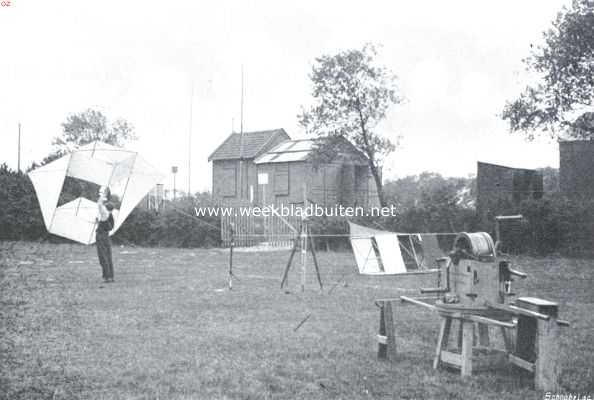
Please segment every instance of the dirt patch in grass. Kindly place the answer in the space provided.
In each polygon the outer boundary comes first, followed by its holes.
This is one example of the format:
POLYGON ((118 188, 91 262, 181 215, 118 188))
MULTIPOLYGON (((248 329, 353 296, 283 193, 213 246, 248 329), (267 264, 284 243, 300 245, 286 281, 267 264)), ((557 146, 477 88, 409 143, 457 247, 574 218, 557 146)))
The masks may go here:
MULTIPOLYGON (((376 359, 377 309, 374 305, 375 298, 412 293, 418 286, 432 286, 430 277, 381 279, 358 276, 350 253, 319 253, 325 291, 319 291, 313 270, 308 271, 305 293, 300 291, 299 267, 292 268, 287 292, 278 288, 289 252, 238 252, 234 256, 236 278, 233 291, 226 290, 228 254, 223 250, 115 248, 116 283, 102 284, 94 247, 24 243, 1 243, 0 248, 0 399, 228 399, 264 398, 285 399, 395 399, 517 399, 542 398, 510 369, 481 373, 463 381, 456 372, 431 369, 438 322, 433 314, 413 306, 396 306, 398 360, 384 363, 376 359), (309 314, 307 321, 295 331, 299 323, 309 314)), ((566 390, 576 393, 594 393, 592 366, 594 362, 593 271, 593 261, 556 258, 538 259, 523 257, 514 259, 517 268, 529 273, 529 279, 515 283, 515 292, 560 301, 562 317, 572 322, 562 337, 562 382, 566 390)))

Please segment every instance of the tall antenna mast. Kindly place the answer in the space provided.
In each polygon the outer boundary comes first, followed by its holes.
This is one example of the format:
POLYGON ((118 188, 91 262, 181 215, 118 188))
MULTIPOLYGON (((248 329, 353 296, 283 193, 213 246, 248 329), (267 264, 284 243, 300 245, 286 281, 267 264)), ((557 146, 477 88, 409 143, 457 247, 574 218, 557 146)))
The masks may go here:
POLYGON ((194 80, 192 79, 191 91, 190 112, 189 126, 188 149, 188 196, 191 197, 191 152, 192 134, 193 112, 193 102, 194 84, 194 80))
POLYGON ((239 162, 239 198, 243 200, 243 116, 244 94, 244 78, 243 63, 241 69, 241 96, 240 119, 240 139, 239 162))
POLYGON ((21 170, 21 128, 21 124, 19 121, 18 126, 18 160, 17 169, 19 173, 21 170))
POLYGON ((243 116, 244 96, 244 75, 243 64, 241 67, 241 110, 240 119, 241 117, 240 124, 240 131, 243 135, 243 116))

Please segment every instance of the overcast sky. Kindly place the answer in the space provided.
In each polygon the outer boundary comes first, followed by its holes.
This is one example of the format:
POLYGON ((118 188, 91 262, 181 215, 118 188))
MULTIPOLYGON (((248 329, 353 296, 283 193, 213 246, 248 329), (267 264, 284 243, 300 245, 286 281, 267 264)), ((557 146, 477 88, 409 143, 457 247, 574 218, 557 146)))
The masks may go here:
MULTIPOLYGON (((283 128, 295 139, 303 135, 296 118, 301 106, 310 103, 309 72, 315 57, 371 42, 379 46, 380 62, 397 74, 406 103, 395 107, 378 130, 390 137, 402 136, 401 145, 386 162, 384 177, 393 178, 433 170, 448 176, 465 176, 476 172, 476 161, 486 161, 521 167, 559 166, 556 141, 525 142, 521 135, 511 135, 505 123, 498 117, 506 101, 514 98, 530 79, 521 60, 529 54, 530 44, 542 42, 542 33, 568 0, 428 1, 211 1, 153 1, 10 0, 10 7, 0 7, 0 161, 17 168, 17 123, 22 123, 22 166, 38 161, 50 152, 52 138, 61 133, 61 124, 69 114, 92 108, 102 111, 109 119, 124 118, 133 124, 140 139, 129 146, 167 174, 173 164, 179 166, 178 188, 187 190, 188 139, 192 114, 192 191, 211 189, 211 168, 206 157, 240 124, 241 64, 245 70, 244 131, 283 128)), ((171 176, 164 183, 171 186, 171 176)))

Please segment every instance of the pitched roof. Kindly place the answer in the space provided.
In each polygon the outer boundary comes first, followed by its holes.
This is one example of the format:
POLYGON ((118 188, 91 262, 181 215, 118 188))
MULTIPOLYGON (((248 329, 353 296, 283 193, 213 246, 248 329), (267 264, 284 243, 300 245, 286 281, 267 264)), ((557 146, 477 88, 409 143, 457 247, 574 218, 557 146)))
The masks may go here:
POLYGON ((241 133, 233 133, 209 156, 208 160, 224 160, 244 158, 254 158, 258 156, 262 153, 267 150, 268 146, 266 146, 279 136, 281 139, 290 140, 290 138, 283 128, 263 131, 247 132, 243 132, 243 139, 241 133))
MULTIPOLYGON (((316 145, 316 140, 312 139, 301 139, 299 140, 289 140, 282 142, 266 152, 259 156, 254 160, 255 164, 276 163, 300 161, 305 161, 311 154, 314 150, 316 145)), ((347 158, 360 163, 366 165, 366 157, 350 143, 345 139, 335 139, 340 141, 341 148, 337 157, 347 158)))

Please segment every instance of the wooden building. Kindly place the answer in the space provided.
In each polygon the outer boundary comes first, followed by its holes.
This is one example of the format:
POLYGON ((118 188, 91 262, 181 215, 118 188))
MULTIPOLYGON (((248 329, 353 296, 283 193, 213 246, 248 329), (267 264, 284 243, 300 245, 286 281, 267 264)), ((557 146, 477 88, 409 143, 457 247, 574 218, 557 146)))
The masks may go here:
POLYGON ((207 159, 212 162, 212 193, 214 198, 227 203, 255 198, 254 191, 257 187, 257 170, 254 162, 255 158, 263 154, 280 143, 291 139, 283 129, 262 131, 238 133, 232 133, 207 159))
POLYGON ((370 207, 379 205, 375 183, 370 173, 366 157, 352 145, 346 141, 341 152, 329 162, 314 166, 311 157, 314 146, 314 140, 291 140, 283 129, 269 131, 244 133, 242 157, 240 159, 240 138, 238 133, 232 134, 209 158, 213 163, 213 196, 222 203, 230 204, 244 202, 256 205, 304 204, 304 196, 309 202, 328 207, 337 205, 370 207))
POLYGON ((486 222, 493 222, 494 217, 503 213, 517 213, 520 202, 527 199, 537 199, 542 197, 543 191, 543 180, 542 173, 536 170, 530 169, 514 168, 493 164, 477 162, 477 213, 481 221, 486 222))
POLYGON ((594 140, 575 140, 571 141, 559 141, 559 147, 560 157, 559 184, 561 193, 567 197, 577 199, 594 197, 594 140))
MULTIPOLYGON (((315 204, 323 207, 356 206, 367 208, 379 205, 375 182, 370 173, 366 157, 347 141, 336 143, 340 150, 326 162, 313 164, 314 140, 291 140, 283 129, 268 131, 244 133, 243 140, 237 132, 229 136, 209 158, 213 163, 213 175, 212 193, 217 203, 227 206, 302 206, 306 201, 308 206, 315 204)), ((221 240, 226 245, 231 244, 231 232, 233 228, 233 242, 239 246, 255 245, 264 242, 272 246, 289 246, 301 221, 298 215, 281 218, 277 216, 259 217, 239 213, 221 217, 221 240)))

